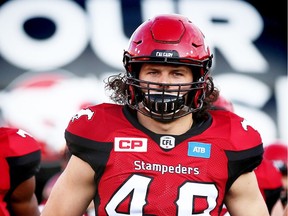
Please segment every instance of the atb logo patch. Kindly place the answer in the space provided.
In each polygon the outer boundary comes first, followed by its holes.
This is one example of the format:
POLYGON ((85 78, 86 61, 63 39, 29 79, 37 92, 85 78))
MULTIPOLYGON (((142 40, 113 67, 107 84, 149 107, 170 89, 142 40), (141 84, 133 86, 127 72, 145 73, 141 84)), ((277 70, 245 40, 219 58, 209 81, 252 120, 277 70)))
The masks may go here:
POLYGON ((211 150, 211 144, 196 142, 188 142, 188 156, 191 156, 203 158, 210 158, 211 150))
POLYGON ((114 140, 114 151, 117 152, 147 152, 147 145, 148 141, 147 138, 133 138, 119 137, 115 137, 114 140))
POLYGON ((171 136, 162 136, 160 139, 160 147, 164 149, 171 149, 175 147, 175 138, 171 136))

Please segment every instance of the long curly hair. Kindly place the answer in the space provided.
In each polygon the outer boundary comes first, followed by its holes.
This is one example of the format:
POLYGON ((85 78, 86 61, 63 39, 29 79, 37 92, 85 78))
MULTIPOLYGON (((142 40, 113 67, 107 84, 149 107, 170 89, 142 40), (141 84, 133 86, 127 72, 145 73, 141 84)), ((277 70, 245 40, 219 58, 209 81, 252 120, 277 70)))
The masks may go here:
MULTIPOLYGON (((127 83, 127 78, 126 74, 122 73, 118 74, 109 76, 107 80, 105 82, 105 90, 110 92, 110 99, 117 104, 119 104, 123 105, 127 104, 128 96, 127 91, 128 93, 129 86, 127 83)), ((203 103, 203 105, 201 109, 193 113, 193 118, 195 121, 200 120, 207 117, 207 113, 209 109, 211 109, 213 103, 218 99, 219 95, 219 91, 215 86, 213 80, 213 79, 210 75, 207 79, 206 91, 205 96, 203 103)))

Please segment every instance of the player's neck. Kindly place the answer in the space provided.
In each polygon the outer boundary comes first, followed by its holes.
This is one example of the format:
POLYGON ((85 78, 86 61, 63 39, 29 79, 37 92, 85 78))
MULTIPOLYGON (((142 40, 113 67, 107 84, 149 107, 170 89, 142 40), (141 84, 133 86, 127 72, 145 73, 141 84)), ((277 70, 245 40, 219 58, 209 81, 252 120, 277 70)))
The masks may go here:
POLYGON ((183 134, 189 130, 192 126, 193 125, 193 121, 192 114, 189 114, 185 116, 175 120, 171 122, 167 122, 163 123, 155 120, 138 112, 137 111, 138 122, 151 131, 155 133, 162 134, 179 135, 183 134))

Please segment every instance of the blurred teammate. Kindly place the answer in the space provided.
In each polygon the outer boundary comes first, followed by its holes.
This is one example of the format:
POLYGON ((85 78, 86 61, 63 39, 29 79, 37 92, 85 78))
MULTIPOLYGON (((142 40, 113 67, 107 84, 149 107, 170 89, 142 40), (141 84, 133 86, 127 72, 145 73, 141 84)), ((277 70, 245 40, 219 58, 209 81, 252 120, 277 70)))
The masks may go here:
POLYGON ((276 142, 272 143, 265 147, 264 157, 273 162, 274 166, 278 168, 280 171, 282 175, 283 190, 281 194, 281 201, 283 206, 286 207, 287 203, 287 198, 288 192, 287 187, 288 189, 288 178, 287 169, 288 165, 287 148, 287 144, 283 143, 285 142, 276 142))
POLYGON ((271 215, 275 215, 275 216, 283 213, 283 208, 280 204, 281 204, 281 193, 283 189, 283 185, 281 179, 281 173, 274 167, 273 163, 272 163, 264 157, 262 162, 255 170, 255 172, 260 190, 264 198, 267 205, 269 211, 271 215))
POLYGON ((219 92, 214 86, 209 70, 212 62, 212 56, 201 31, 186 17, 174 14, 157 16, 145 22, 136 29, 131 38, 128 49, 124 52, 123 60, 126 71, 125 75, 116 75, 107 80, 107 89, 113 91, 111 98, 116 104, 102 104, 83 109, 72 118, 65 132, 65 138, 72 155, 67 166, 54 186, 42 213, 43 216, 78 216, 82 214, 93 199, 96 215, 153 215, 170 216, 203 215, 218 216, 224 202, 233 216, 268 216, 269 214, 262 196, 257 186, 257 181, 253 169, 259 165, 262 159, 263 149, 261 137, 244 119, 232 113, 214 111, 210 111, 211 103, 217 99, 219 92))
MULTIPOLYGON (((281 198, 281 193, 283 189, 283 185, 281 179, 281 174, 277 168, 273 164, 273 163, 264 156, 264 157, 261 163, 254 171, 255 172, 259 188, 268 208, 270 215, 277 216, 281 215, 283 212, 283 207, 278 203, 281 203, 280 196, 281 198)), ((213 104, 212 109, 225 110, 232 112, 234 112, 234 107, 232 103, 228 100, 222 96, 219 96, 217 100, 213 104)), ((225 207, 222 213, 224 215, 229 215, 223 213, 226 212, 225 207)), ((269 152, 265 152, 264 155, 268 153, 270 157, 270 149, 269 152)), ((279 155, 276 150, 275 154, 279 155)), ((276 157, 271 156, 272 159, 276 157)))
POLYGON ((36 216, 40 215, 37 199, 35 193, 35 175, 39 168, 41 156, 40 145, 28 134, 23 130, 1 127, 0 130, 0 203, 0 216, 36 216))

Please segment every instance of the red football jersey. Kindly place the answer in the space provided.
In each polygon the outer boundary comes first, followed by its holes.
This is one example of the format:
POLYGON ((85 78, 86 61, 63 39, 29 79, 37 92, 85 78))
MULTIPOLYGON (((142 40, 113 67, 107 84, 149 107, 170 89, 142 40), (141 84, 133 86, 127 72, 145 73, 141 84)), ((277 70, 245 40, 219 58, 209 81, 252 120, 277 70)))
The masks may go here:
POLYGON ((40 166, 40 161, 41 157, 40 146, 36 141, 23 130, 9 128, 5 128, 1 127, 0 130, 0 172, 1 170, 0 179, 0 216, 8 216, 10 215, 8 211, 9 205, 8 201, 12 191, 22 182, 33 176, 38 170, 40 166))
POLYGON ((224 111, 211 111, 206 121, 196 124, 184 134, 179 136, 174 136, 167 134, 156 134, 139 124, 137 120, 128 107, 111 104, 101 104, 82 110, 72 118, 65 132, 65 136, 70 152, 85 161, 94 169, 96 174, 95 183, 98 187, 94 200, 96 215, 199 215, 220 215, 225 195, 233 183, 242 173, 251 171, 258 166, 262 159, 263 149, 261 138, 258 132, 254 129, 242 118, 230 112, 224 111))

